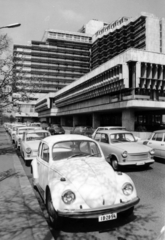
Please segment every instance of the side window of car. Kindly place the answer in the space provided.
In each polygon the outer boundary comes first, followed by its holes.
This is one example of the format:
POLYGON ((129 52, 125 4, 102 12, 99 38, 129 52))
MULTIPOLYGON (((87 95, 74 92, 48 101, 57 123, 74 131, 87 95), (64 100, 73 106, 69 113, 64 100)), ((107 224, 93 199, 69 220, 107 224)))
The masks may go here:
POLYGON ((108 135, 106 134, 101 134, 101 142, 105 143, 109 143, 108 135))
POLYGON ((155 133, 152 139, 152 140, 157 141, 162 141, 163 135, 163 133, 155 133))
POLYGON ((96 141, 100 141, 101 137, 101 133, 96 133, 94 138, 96 141))
POLYGON ((49 162, 49 148, 44 142, 42 146, 41 157, 44 161, 49 162))
POLYGON ((156 141, 157 133, 155 133, 152 138, 153 141, 156 141))
POLYGON ((163 137, 163 133, 158 133, 158 135, 156 141, 162 141, 163 137))

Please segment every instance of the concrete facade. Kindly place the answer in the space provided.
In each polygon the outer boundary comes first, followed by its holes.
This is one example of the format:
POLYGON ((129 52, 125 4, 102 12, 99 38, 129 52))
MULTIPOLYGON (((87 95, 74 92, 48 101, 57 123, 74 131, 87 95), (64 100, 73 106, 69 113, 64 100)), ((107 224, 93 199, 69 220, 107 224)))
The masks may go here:
MULTIPOLYGON (((40 47, 40 54, 37 49, 33 53, 43 58, 47 57, 52 59, 53 54, 55 61, 60 61, 60 65, 58 69, 58 78, 55 68, 45 72, 46 84, 52 78, 49 84, 50 88, 45 91, 49 91, 54 88, 54 93, 47 94, 44 98, 38 99, 35 108, 41 121, 43 119, 53 123, 60 122, 64 125, 74 126, 80 124, 86 124, 91 125, 95 128, 99 125, 123 125, 129 130, 134 130, 143 125, 149 130, 153 130, 163 123, 165 112, 165 44, 165 20, 144 12, 139 16, 132 18, 123 17, 109 24, 98 21, 92 21, 85 25, 76 33, 65 31, 60 31, 50 30, 45 33, 41 42, 34 42, 35 47, 40 47), (66 67, 62 59, 67 57, 70 54, 70 58, 66 63, 70 65, 72 73, 69 72, 65 73, 66 67), (78 68, 81 76, 75 75, 78 68), (66 81, 67 77, 72 77, 72 81, 66 81), (84 56, 81 55, 81 46, 84 52, 84 56), (59 55, 61 59, 56 59, 55 54, 59 55), (67 49, 67 54, 63 52, 65 46, 67 49), (75 68, 75 62, 80 63, 75 68), (43 49, 47 55, 43 55, 43 49), (75 52, 78 58, 75 60, 75 52), (58 84, 56 80, 60 77, 58 84), (84 34, 86 30, 88 33, 84 34), (86 62, 88 66, 85 66, 86 62)), ((51 68, 53 67, 51 62, 51 68)))
POLYGON ((163 54, 134 49, 130 49, 108 61, 104 64, 92 71, 53 95, 50 101, 54 102, 54 107, 46 107, 47 101, 41 109, 41 105, 39 99, 36 105, 36 109, 39 113, 39 117, 53 116, 60 117, 73 116, 73 126, 79 122, 77 120, 78 116, 82 119, 83 115, 91 115, 91 125, 95 128, 103 122, 101 119, 108 115, 110 123, 112 118, 113 120, 115 114, 121 120, 113 123, 118 125, 119 124, 125 126, 128 130, 135 131, 135 122, 139 111, 144 112, 158 110, 160 111, 162 115, 165 114, 165 95, 164 91, 165 83, 165 55, 163 54), (56 111, 55 115, 52 113, 56 111))

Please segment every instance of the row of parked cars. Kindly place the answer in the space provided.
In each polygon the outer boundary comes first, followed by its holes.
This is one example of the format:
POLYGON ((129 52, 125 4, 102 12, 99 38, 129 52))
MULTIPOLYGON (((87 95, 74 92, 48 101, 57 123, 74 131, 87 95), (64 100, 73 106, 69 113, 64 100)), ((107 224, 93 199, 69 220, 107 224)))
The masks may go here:
POLYGON ((35 144, 35 141, 38 141, 38 148, 31 164, 33 176, 33 183, 43 195, 43 196, 51 222, 55 228, 58 228, 64 218, 84 219, 89 218, 97 219, 98 222, 118 220, 123 216, 127 216, 133 213, 134 207, 139 201, 135 185, 130 177, 124 173, 114 171, 110 164, 105 159, 105 157, 99 142, 89 137, 78 134, 66 134, 50 135, 49 130, 33 129, 28 129, 32 126, 7 126, 7 131, 11 131, 8 129, 16 127, 16 135, 22 136, 20 142, 20 150, 23 151, 23 142, 27 144, 25 148, 26 155, 22 156, 25 158, 28 154, 31 154, 32 148, 35 144), (42 131, 42 136, 39 140, 40 134, 42 131), (31 141, 32 145, 28 145, 31 141))
MULTIPOLYGON (((133 163, 136 166, 154 163, 154 153, 151 147, 138 143, 133 134, 125 130, 117 129, 110 130, 104 129, 97 129, 90 137, 75 133, 65 134, 51 135, 49 131, 40 129, 30 126, 22 126, 14 125, 12 126, 6 126, 7 131, 12 135, 12 131, 16 130, 20 144, 18 146, 24 159, 32 157, 32 161, 31 165, 33 178, 33 183, 43 195, 43 197, 49 216, 51 222, 55 228, 59 228, 64 218, 70 218, 79 219, 90 218, 97 219, 98 222, 118 220, 123 217, 127 217, 133 213, 134 207, 140 200, 138 196, 134 182, 127 174, 113 170, 118 170, 118 166, 128 165, 133 163), (37 148, 35 154, 31 155, 36 142, 37 148), (23 145, 25 146, 23 151, 23 145)), ((16 144, 16 138, 14 138, 14 144, 16 144)))

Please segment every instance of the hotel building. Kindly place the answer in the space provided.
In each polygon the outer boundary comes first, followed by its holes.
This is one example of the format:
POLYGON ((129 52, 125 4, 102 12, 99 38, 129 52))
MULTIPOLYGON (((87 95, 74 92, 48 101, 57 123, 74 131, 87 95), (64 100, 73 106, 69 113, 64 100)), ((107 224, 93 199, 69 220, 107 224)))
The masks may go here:
MULTIPOLYGON (((133 131, 143 129, 150 131, 160 128, 164 124, 165 106, 165 94, 164 90, 165 86, 165 19, 160 19, 152 14, 143 13, 137 17, 131 18, 123 17, 110 24, 104 23, 93 31, 90 35, 85 34, 89 41, 85 44, 87 53, 86 60, 82 56, 83 62, 88 62, 88 67, 86 67, 86 72, 82 72, 82 75, 74 79, 71 83, 54 93, 51 93, 37 100, 36 106, 36 110, 41 121, 45 119, 49 122, 56 123, 60 123, 64 126, 86 125, 90 125, 95 128, 101 125, 123 125, 129 130, 133 131)), ((85 25, 78 34, 84 37, 85 25)), ((56 46, 58 42, 52 37, 51 42, 56 41, 56 46)), ((43 39, 46 41, 51 39, 47 37, 43 39)), ((74 40, 73 45, 77 45, 74 40)), ((74 64, 73 58, 71 61, 74 64)), ((65 75, 62 75, 63 80, 65 75)))

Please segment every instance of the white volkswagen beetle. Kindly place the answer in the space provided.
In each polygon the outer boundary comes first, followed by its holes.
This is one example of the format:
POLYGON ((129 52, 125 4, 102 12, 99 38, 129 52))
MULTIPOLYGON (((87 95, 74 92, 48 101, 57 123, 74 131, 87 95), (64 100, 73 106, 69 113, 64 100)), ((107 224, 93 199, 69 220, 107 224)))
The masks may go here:
POLYGON ((113 220, 119 218, 121 213, 131 214, 134 207, 139 201, 134 183, 129 176, 123 173, 115 172, 105 159, 102 151, 97 142, 94 140, 85 136, 65 134, 66 135, 54 135, 41 140, 38 150, 38 155, 32 162, 33 183, 43 195, 44 201, 46 205, 51 222, 53 223, 54 227, 58 227, 63 217, 79 219, 84 218, 97 218, 99 222, 113 220))

